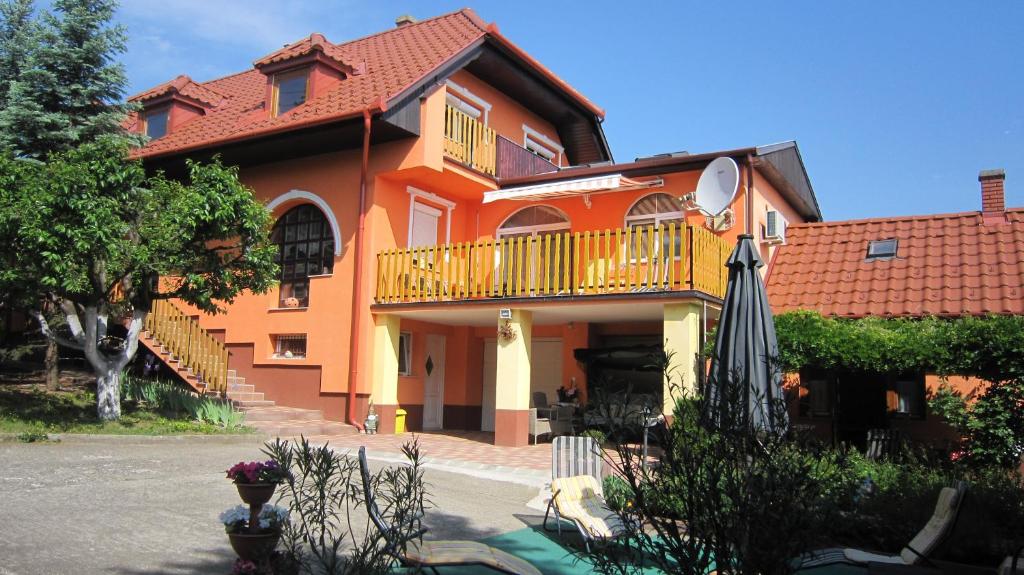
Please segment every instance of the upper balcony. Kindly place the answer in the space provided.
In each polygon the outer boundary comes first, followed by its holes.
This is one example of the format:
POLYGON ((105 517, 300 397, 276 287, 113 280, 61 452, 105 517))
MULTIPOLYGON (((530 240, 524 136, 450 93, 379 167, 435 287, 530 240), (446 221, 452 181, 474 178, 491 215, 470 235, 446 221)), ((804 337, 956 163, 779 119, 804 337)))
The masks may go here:
POLYGON ((504 137, 471 116, 451 106, 446 106, 445 115, 445 138, 444 153, 448 157, 485 174, 498 178, 509 178, 557 171, 558 167, 547 160, 504 137))
POLYGON ((600 231, 550 233, 537 236, 517 237, 414 248, 387 250, 378 254, 378 269, 375 302, 379 304, 468 301, 501 298, 543 297, 556 299, 611 294, 650 294, 656 292, 698 291, 716 298, 724 298, 728 274, 724 265, 733 247, 705 228, 681 223, 659 225, 600 231))

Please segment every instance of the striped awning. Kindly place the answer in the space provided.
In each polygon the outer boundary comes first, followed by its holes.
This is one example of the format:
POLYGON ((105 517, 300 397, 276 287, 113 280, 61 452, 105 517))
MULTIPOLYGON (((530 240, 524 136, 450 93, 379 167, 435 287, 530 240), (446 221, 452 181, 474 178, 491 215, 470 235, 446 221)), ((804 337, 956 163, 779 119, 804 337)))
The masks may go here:
POLYGON ((636 181, 618 174, 599 176, 508 188, 484 193, 483 204, 501 200, 533 200, 581 195, 655 187, 663 185, 663 180, 659 178, 648 181, 636 181))

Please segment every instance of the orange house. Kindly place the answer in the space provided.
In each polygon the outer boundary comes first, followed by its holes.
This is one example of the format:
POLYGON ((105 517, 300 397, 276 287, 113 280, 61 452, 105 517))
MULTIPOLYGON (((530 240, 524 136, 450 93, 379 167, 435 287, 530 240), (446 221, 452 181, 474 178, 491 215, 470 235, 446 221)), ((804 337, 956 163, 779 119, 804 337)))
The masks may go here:
MULTIPOLYGON (((785 244, 775 255, 766 278, 769 301, 775 313, 804 309, 835 317, 958 317, 968 315, 1023 315, 1024 307, 1024 208, 1005 208, 1004 170, 987 170, 980 173, 982 209, 974 212, 865 219, 794 225, 785 244)), ((849 373, 808 369, 788 377, 787 386, 801 397, 790 406, 793 423, 811 427, 818 436, 863 445, 869 430, 892 430, 911 440, 943 445, 958 439, 954 431, 940 418, 928 412, 927 396, 935 392, 942 382, 934 373, 849 373)), ((950 376, 947 382, 970 399, 982 382, 974 378, 950 376)))
MULTIPOLYGON (((575 387, 585 399, 589 388, 622 372, 592 358, 613 357, 616 350, 671 349, 677 358, 694 358, 708 326, 716 320, 725 285, 724 261, 740 233, 756 233, 767 260, 784 238, 785 225, 822 219, 795 142, 701 154, 676 153, 615 164, 601 127, 605 112, 468 9, 418 22, 402 17, 394 29, 336 45, 317 33, 257 60, 251 70, 201 83, 183 76, 131 98, 143 107, 130 127, 153 138, 137 153, 150 168, 180 174, 186 159, 220 155, 263 200, 276 219, 273 240, 280 246, 281 284, 268 294, 244 294, 222 315, 210 317, 174 305, 160 310, 216 351, 197 355, 204 380, 224 384, 228 367, 277 404, 322 410, 328 418, 361 425, 371 400, 381 416, 381 432, 393 431, 395 410, 407 410, 411 429, 481 429, 494 432, 498 445, 525 444, 533 394, 575 387), (720 156, 731 159, 739 175, 737 190, 723 215, 709 219, 683 202, 709 163, 720 156)), ((660 376, 631 368, 626 373, 663 402, 672 398, 660 376)), ((681 360, 677 374, 688 387, 697 382, 695 363, 681 360)))

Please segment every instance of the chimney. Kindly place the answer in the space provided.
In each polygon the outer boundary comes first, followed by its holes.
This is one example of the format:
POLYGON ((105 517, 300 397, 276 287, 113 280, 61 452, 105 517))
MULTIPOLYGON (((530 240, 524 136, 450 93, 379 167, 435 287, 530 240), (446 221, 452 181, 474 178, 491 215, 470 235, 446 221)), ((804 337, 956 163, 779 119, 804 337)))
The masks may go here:
POLYGON ((402 27, 411 24, 416 23, 417 19, 411 15, 405 14, 396 18, 395 23, 396 27, 402 27))
POLYGON ((992 169, 990 170, 982 170, 979 174, 978 179, 981 184, 982 202, 982 211, 984 216, 1002 216, 1005 210, 1004 188, 1005 172, 1003 169, 992 169))

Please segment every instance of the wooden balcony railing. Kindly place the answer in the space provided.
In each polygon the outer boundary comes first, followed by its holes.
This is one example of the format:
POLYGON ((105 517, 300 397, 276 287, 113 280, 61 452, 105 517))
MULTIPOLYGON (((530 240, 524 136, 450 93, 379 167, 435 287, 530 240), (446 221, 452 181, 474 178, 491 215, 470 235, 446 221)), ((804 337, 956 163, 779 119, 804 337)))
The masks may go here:
POLYGON ((496 142, 497 159, 496 164, 496 177, 501 178, 509 178, 533 175, 558 171, 558 167, 546 159, 526 149, 520 145, 498 134, 496 142))
POLYGON ((156 300, 146 319, 145 328, 151 335, 185 367, 200 378, 206 385, 207 390, 223 392, 227 391, 227 378, 228 352, 224 345, 205 330, 192 318, 171 302, 164 300, 156 300))
POLYGON ((454 301, 485 298, 640 293, 676 290, 698 290, 716 297, 724 297, 728 274, 724 264, 732 249, 729 244, 703 228, 674 223, 612 230, 552 234, 383 251, 378 256, 376 302, 385 304, 419 302, 454 301))
POLYGON ((445 138, 444 153, 453 159, 482 172, 493 176, 496 172, 495 168, 496 156, 495 131, 472 117, 450 106, 446 106, 445 115, 445 138))

